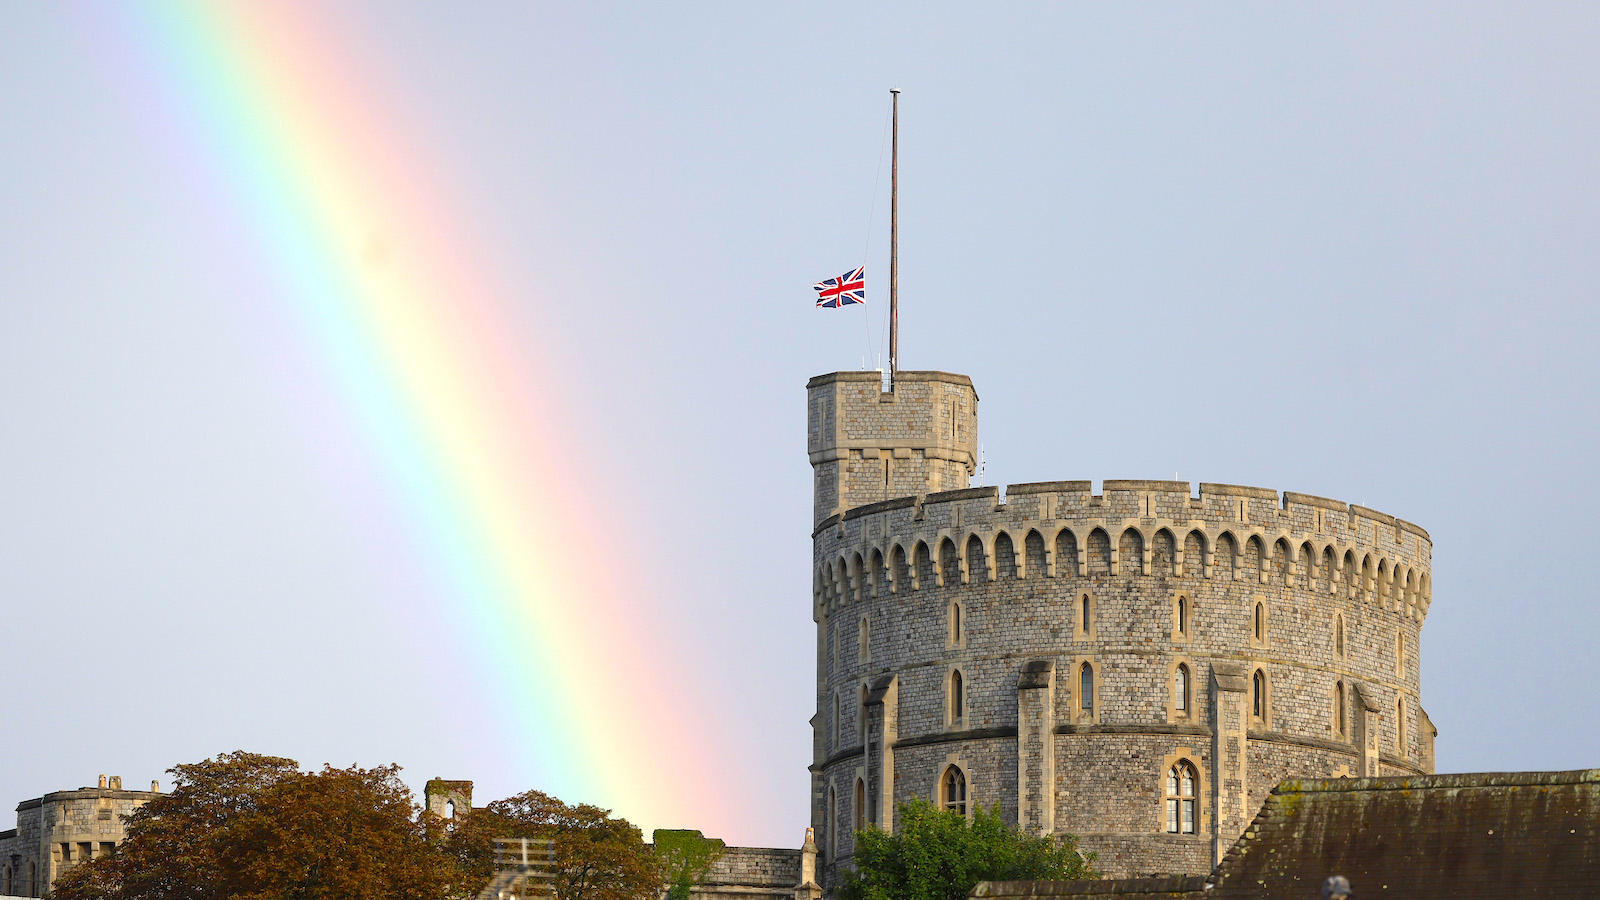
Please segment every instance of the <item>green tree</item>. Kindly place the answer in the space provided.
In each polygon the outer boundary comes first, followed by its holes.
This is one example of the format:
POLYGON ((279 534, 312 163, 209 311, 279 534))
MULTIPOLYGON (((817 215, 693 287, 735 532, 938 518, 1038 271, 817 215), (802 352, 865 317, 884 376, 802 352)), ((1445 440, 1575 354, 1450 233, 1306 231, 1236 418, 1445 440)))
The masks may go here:
POLYGON ((483 886, 492 874, 493 856, 492 843, 495 838, 521 837, 553 839, 556 859, 555 893, 557 900, 656 900, 665 877, 662 863, 644 843, 640 830, 624 819, 611 816, 608 810, 584 804, 573 806, 539 791, 533 790, 495 802, 458 817, 446 843, 463 877, 462 887, 483 886))
POLYGON ((960 813, 938 809, 927 800, 919 798, 897 806, 898 829, 894 834, 870 827, 855 834, 854 872, 846 872, 840 891, 841 900, 962 900, 980 880, 1067 880, 1099 877, 1092 869, 1094 854, 1080 855, 1073 836, 1059 838, 1029 835, 1004 823, 997 806, 989 810, 977 806, 971 823, 960 813))
POLYGON ((699 830, 680 830, 658 829, 651 834, 656 856, 662 861, 668 886, 667 900, 687 900, 694 886, 702 881, 725 851, 726 844, 721 839, 707 839, 699 830))
POLYGON ((240 751, 173 768, 174 790, 150 801, 128 818, 127 836, 118 853, 74 868, 57 882, 56 896, 64 900, 335 900, 436 900, 448 884, 452 861, 427 841, 409 792, 398 777, 399 767, 333 769, 303 774, 295 761, 240 751))

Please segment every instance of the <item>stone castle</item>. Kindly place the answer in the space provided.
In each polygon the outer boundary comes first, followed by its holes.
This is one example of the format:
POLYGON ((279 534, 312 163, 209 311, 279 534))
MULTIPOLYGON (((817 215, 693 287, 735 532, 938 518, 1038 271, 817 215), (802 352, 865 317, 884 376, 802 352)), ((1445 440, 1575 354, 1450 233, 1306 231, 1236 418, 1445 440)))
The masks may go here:
POLYGON ((150 792, 123 789, 121 776, 99 775, 98 786, 50 793, 18 804, 16 828, 0 831, 0 896, 34 897, 47 896, 56 879, 79 863, 113 854, 125 836, 125 817, 157 795, 158 784, 152 782, 150 792))
POLYGON ((814 471, 813 613, 817 628, 817 684, 811 814, 825 889, 851 864, 853 833, 868 824, 892 829, 896 804, 918 796, 964 813, 998 804, 1005 818, 1034 833, 1074 833, 1108 876, 1208 872, 1241 834, 1280 779, 1431 773, 1435 732, 1420 703, 1419 638, 1431 598, 1431 542, 1424 529, 1384 513, 1319 497, 1251 487, 1166 481, 1106 481, 1097 495, 1087 480, 970 488, 977 448, 977 395, 968 377, 940 372, 899 372, 890 391, 877 371, 820 375, 808 383, 809 457, 814 471))

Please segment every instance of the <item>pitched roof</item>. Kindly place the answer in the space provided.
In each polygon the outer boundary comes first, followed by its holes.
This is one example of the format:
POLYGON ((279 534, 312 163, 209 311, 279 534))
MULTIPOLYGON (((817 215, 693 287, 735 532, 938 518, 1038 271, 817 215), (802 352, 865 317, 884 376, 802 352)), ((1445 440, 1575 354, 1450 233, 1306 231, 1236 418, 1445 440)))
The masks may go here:
POLYGON ((1360 899, 1436 896, 1476 900, 1600 895, 1600 769, 1563 772, 1501 773, 1280 782, 1256 817, 1212 874, 1207 898, 1318 898, 1322 880, 1331 875, 1346 875, 1360 899))

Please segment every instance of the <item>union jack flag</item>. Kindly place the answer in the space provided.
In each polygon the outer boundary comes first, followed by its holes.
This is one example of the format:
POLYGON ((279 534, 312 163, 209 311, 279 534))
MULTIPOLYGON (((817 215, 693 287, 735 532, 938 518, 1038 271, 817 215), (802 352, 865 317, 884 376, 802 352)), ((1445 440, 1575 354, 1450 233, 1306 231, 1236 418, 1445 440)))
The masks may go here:
POLYGON ((864 266, 840 276, 817 283, 814 288, 818 293, 817 306, 821 308, 836 308, 865 302, 864 266))

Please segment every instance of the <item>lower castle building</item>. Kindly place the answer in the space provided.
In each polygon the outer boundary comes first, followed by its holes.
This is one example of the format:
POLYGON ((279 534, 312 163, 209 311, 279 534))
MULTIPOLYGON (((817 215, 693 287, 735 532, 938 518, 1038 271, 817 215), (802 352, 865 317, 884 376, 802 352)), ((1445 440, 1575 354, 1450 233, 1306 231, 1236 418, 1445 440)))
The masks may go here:
POLYGON ((158 795, 156 782, 149 791, 123 790, 120 776, 99 776, 98 786, 50 793, 18 804, 16 828, 0 832, 0 896, 47 897, 57 878, 81 862, 112 854, 125 837, 124 817, 158 795))
POLYGON ((977 395, 968 377, 940 372, 899 372, 888 391, 878 372, 842 372, 813 378, 808 385, 809 453, 815 480, 813 613, 817 628, 817 684, 811 812, 824 888, 832 888, 851 861, 854 832, 869 825, 892 829, 896 804, 919 796, 964 813, 997 804, 1005 818, 1034 833, 1074 833, 1108 876, 1208 872, 1242 832, 1280 779, 1431 773, 1435 733, 1420 703, 1419 635, 1431 602, 1431 541, 1423 528, 1381 512, 1315 496, 1242 486, 1164 481, 1106 481, 1097 495, 1086 480, 969 488, 977 450, 977 395))

